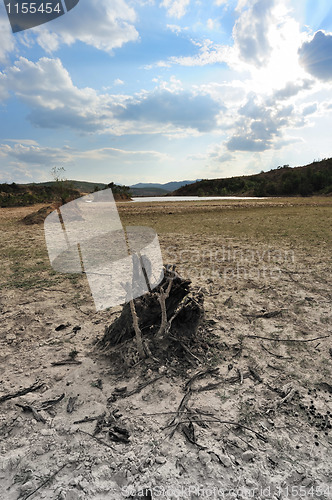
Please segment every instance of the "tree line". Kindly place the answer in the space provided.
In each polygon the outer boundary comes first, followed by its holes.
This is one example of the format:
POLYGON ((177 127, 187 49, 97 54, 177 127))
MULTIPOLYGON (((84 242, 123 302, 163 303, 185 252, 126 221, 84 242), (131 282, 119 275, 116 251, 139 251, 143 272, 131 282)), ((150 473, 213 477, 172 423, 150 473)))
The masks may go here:
POLYGON ((303 167, 292 168, 287 165, 281 166, 268 172, 263 172, 254 175, 219 179, 204 179, 198 183, 183 186, 172 194, 181 195, 216 196, 238 195, 251 196, 296 196, 327 195, 332 193, 332 158, 319 161, 303 167))

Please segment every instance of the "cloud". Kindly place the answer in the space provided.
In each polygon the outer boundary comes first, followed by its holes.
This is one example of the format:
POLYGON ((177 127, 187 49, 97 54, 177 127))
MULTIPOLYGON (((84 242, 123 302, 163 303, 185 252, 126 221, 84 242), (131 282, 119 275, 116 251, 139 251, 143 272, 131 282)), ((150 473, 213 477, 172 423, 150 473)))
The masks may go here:
MULTIPOLYGON (((276 0, 254 0, 249 2, 249 8, 243 9, 233 28, 233 37, 241 59, 256 66, 263 66, 267 61, 272 50, 268 37, 269 27, 273 19, 272 12, 276 0)), ((242 4, 240 8, 244 7, 242 4)))
POLYGON ((15 49, 15 42, 14 37, 12 34, 10 26, 7 15, 1 1, 0 10, 0 63, 7 63, 8 54, 15 49))
POLYGON ((213 100, 210 96, 198 91, 185 91, 181 89, 180 82, 171 77, 170 83, 161 82, 157 88, 151 91, 142 91, 134 97, 107 93, 100 94, 95 90, 88 87, 80 89, 74 85, 68 72, 63 66, 60 59, 41 58, 36 63, 22 57, 0 77, 0 90, 13 92, 29 108, 28 119, 35 127, 57 129, 65 127, 85 133, 107 133, 115 135, 144 133, 153 134, 159 133, 170 134, 201 132, 208 132, 217 126, 217 115, 223 108, 222 104, 213 100))
POLYGON ((110 122, 112 114, 109 108, 111 97, 107 95, 98 95, 96 91, 90 88, 78 89, 73 83, 68 72, 63 66, 60 59, 50 59, 45 57, 34 63, 22 57, 13 66, 8 68, 4 74, 0 76, 0 81, 7 92, 14 92, 18 98, 30 108, 28 118, 31 123, 37 127, 56 128, 67 127, 86 132, 95 132, 105 129, 110 122))
POLYGON ((184 16, 186 12, 186 10, 190 3, 190 0, 163 0, 160 5, 166 8, 169 16, 177 18, 180 18, 184 16))
POLYGON ((209 155, 211 159, 218 162, 219 163, 225 163, 233 160, 234 158, 234 156, 227 152, 225 153, 217 152, 217 151, 214 153, 212 153, 209 155))
POLYGON ((177 25, 171 24, 167 24, 166 27, 172 32, 178 35, 183 32, 189 31, 187 30, 190 28, 186 27, 182 27, 177 25))
POLYGON ((79 41, 111 54, 115 48, 121 48, 125 43, 138 41, 139 35, 134 25, 136 18, 136 14, 133 8, 128 5, 125 0, 100 0, 93 2, 86 0, 81 0, 74 10, 59 19, 33 30, 37 37, 37 42, 46 52, 50 53, 56 50, 62 45, 71 45, 77 41, 79 41))
POLYGON ((302 114, 303 116, 307 116, 316 112, 318 108, 317 103, 313 103, 304 107, 302 114))
POLYGON ((302 138, 296 137, 286 137, 282 139, 276 141, 274 145, 274 149, 277 150, 281 149, 292 144, 300 143, 304 143, 305 142, 302 138))
POLYGON ((73 155, 77 158, 96 160, 101 160, 111 158, 114 160, 119 160, 123 163, 134 163, 132 162, 140 163, 162 161, 171 159, 170 155, 156 151, 150 150, 127 150, 116 148, 106 147, 92 150, 88 150, 76 153, 73 155))
POLYGON ((208 132, 216 127, 216 118, 222 106, 217 104, 210 96, 204 95, 194 95, 186 91, 182 91, 172 92, 166 89, 161 89, 150 94, 141 96, 137 99, 130 98, 116 113, 117 118, 127 120, 128 121, 171 124, 177 127, 182 128, 196 129, 201 132, 208 132))
POLYGON ((122 85, 124 85, 125 82, 122 80, 118 78, 116 78, 113 83, 113 85, 117 86, 122 85))
POLYGON ((239 108, 238 112, 239 118, 235 124, 233 137, 230 138, 226 144, 228 151, 239 151, 260 152, 275 148, 278 141, 282 140, 282 132, 284 128, 291 126, 303 126, 305 122, 299 123, 297 113, 293 105, 268 105, 269 98, 265 100, 253 93, 248 95, 247 102, 239 108))
POLYGON ((315 77, 323 81, 327 81, 332 80, 332 34, 326 34, 322 31, 318 31, 312 40, 304 43, 298 51, 300 63, 305 69, 309 73, 315 77))
POLYGON ((173 65, 190 66, 202 66, 219 63, 231 62, 233 53, 232 49, 228 46, 215 44, 209 39, 206 39, 201 42, 193 41, 194 45, 199 47, 197 54, 193 56, 171 56, 165 61, 159 61, 156 66, 165 67, 173 65))
POLYGON ((45 147, 41 147, 37 144, 27 145, 23 142, 18 142, 13 145, 3 144, 0 145, 0 155, 3 157, 9 157, 22 163, 38 165, 47 165, 48 167, 53 164, 69 162, 71 159, 71 155, 65 148, 61 149, 45 147))
POLYGON ((69 165, 73 165, 79 160, 84 160, 98 162, 102 162, 110 159, 121 164, 144 164, 148 162, 153 162, 168 161, 172 159, 170 155, 151 150, 128 150, 116 148, 105 147, 96 149, 84 150, 79 151, 66 146, 62 148, 55 148, 42 146, 35 142, 31 145, 29 140, 18 141, 13 144, 7 144, 14 141, 6 141, 0 145, 0 156, 2 159, 2 164, 6 160, 8 165, 18 165, 25 168, 34 168, 45 167, 49 171, 52 166, 61 164, 69 165))
POLYGON ((304 90, 308 90, 312 88, 313 82, 307 79, 296 82, 289 82, 282 88, 275 91, 272 96, 271 102, 286 100, 298 94, 304 90))
POLYGON ((269 148, 269 144, 264 141, 260 140, 256 140, 249 137, 239 136, 234 136, 229 140, 227 144, 227 148, 231 151, 237 151, 258 152, 262 152, 269 148))

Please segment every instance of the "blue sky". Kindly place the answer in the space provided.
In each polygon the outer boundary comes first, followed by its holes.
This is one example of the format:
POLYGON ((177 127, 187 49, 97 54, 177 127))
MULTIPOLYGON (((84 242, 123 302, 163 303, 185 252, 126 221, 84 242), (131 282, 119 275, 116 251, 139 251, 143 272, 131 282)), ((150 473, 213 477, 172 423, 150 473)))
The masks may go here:
POLYGON ((306 164, 316 159, 332 156, 331 132, 332 104, 332 6, 329 0, 102 0, 96 1, 80 0, 79 4, 65 15, 49 23, 12 35, 4 5, 0 3, 0 182, 37 182, 51 179, 51 167, 65 167, 66 178, 128 184, 202 178, 226 177, 254 173, 286 164, 293 166, 306 164))

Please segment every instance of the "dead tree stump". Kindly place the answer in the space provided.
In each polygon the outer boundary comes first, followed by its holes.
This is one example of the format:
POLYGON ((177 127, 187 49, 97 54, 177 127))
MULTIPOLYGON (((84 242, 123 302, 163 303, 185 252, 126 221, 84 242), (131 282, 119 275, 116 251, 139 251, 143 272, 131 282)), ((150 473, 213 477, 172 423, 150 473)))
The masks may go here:
MULTIPOLYGON (((168 266, 166 266, 163 281, 155 289, 141 297, 134 299, 134 306, 138 320, 138 324, 144 340, 149 340, 150 345, 154 347, 154 352, 161 350, 173 340, 178 339, 184 343, 195 336, 204 314, 202 293, 195 294, 191 289, 191 281, 180 276, 168 266), (161 297, 165 298, 167 318, 166 327, 161 333, 162 316, 161 297)), ((131 307, 128 303, 123 306, 121 314, 113 323, 105 328, 104 336, 99 342, 100 348, 114 347, 135 337, 135 332, 131 307)))

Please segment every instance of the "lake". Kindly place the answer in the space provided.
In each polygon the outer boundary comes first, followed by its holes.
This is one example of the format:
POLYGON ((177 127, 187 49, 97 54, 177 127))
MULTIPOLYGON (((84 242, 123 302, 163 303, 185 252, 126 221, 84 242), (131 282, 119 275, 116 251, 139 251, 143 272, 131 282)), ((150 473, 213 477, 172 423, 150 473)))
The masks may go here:
POLYGON ((168 197, 160 196, 153 197, 133 197, 132 200, 134 202, 165 202, 178 201, 176 202, 183 201, 199 201, 220 200, 248 200, 263 199, 265 198, 253 197, 217 196, 206 197, 202 196, 166 196, 168 197))

